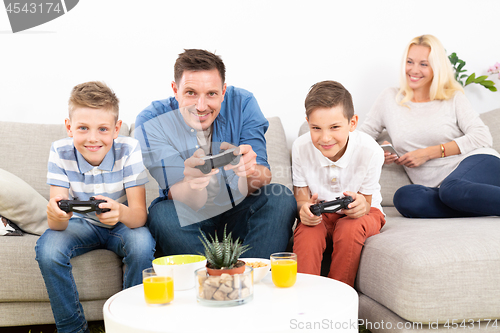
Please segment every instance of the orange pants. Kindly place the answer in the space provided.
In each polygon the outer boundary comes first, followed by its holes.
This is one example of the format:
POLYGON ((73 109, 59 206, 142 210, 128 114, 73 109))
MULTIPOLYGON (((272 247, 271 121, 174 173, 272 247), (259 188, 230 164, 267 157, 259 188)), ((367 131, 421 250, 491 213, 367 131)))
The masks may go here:
POLYGON ((320 275, 322 258, 328 241, 333 241, 333 250, 330 269, 328 277, 332 278, 345 283, 353 287, 359 264, 361 251, 366 239, 371 236, 380 233, 380 229, 385 225, 385 219, 383 214, 379 209, 371 207, 369 214, 360 218, 354 219, 334 213, 324 213, 322 216, 322 222, 315 226, 307 226, 299 223, 294 233, 294 239, 293 252, 297 254, 298 268, 298 273, 305 273, 309 274, 320 275))

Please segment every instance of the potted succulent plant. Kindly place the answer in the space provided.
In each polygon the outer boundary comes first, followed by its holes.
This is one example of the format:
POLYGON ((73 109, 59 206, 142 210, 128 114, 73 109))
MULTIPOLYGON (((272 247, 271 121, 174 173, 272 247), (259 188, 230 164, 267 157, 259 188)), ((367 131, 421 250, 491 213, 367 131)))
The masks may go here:
POLYGON ((207 259, 206 267, 208 275, 219 276, 224 273, 232 275, 244 273, 245 269, 245 262, 237 259, 250 248, 248 245, 242 245, 238 237, 234 242, 231 236, 232 236, 232 232, 226 235, 226 227, 224 227, 223 238, 220 242, 216 234, 214 239, 210 234, 210 242, 200 228, 200 232, 203 238, 199 237, 205 249, 205 253, 203 254, 207 259))

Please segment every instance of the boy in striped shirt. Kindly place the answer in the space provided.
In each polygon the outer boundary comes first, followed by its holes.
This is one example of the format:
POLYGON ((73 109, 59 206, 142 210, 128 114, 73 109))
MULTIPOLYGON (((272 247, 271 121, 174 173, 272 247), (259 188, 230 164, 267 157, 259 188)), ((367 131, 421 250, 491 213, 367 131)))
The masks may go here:
POLYGON ((148 181, 143 163, 139 142, 133 138, 118 136, 122 122, 118 118, 118 99, 111 89, 101 82, 87 82, 74 87, 69 100, 69 119, 64 120, 69 137, 52 143, 48 166, 47 182, 50 186, 50 200, 47 206, 47 212, 49 229, 38 239, 35 250, 38 263, 47 288, 58 332, 88 332, 88 328, 78 296, 70 262, 71 258, 96 249, 108 249, 123 258, 124 268, 123 288, 127 288, 142 283, 142 270, 151 267, 155 249, 155 242, 145 224, 147 216, 144 184, 148 181), (99 208, 110 210, 101 214, 64 212, 58 206, 59 201, 65 199, 89 200, 90 196, 107 201, 99 204, 99 208))

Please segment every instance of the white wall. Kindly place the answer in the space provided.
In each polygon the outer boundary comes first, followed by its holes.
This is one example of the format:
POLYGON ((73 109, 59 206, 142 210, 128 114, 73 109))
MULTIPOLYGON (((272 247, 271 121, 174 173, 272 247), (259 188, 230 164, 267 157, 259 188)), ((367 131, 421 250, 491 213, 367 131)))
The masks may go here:
MULTIPOLYGON (((62 123, 67 113, 67 101, 71 88, 78 83, 91 80, 103 80, 113 88, 121 100, 121 119, 130 124, 139 112, 152 101, 170 96, 174 61, 184 48, 200 48, 213 51, 222 56, 227 68, 227 83, 253 91, 266 116, 280 116, 285 127, 289 146, 297 136, 297 132, 304 119, 304 99, 309 87, 317 81, 331 79, 341 82, 352 93, 356 110, 361 120, 383 88, 397 85, 399 65, 404 46, 415 36, 427 33, 437 35, 450 53, 455 52, 467 62, 468 73, 485 74, 488 67, 500 60, 500 43, 498 39, 498 0, 453 0, 313 1, 281 1, 265 0, 241 1, 97 0, 81 0, 75 8, 62 17, 24 32, 12 34, 6 12, 0 7, 0 120, 45 123, 62 123)), ((479 113, 500 107, 500 92, 493 93, 479 86, 468 86, 465 91, 479 113)))

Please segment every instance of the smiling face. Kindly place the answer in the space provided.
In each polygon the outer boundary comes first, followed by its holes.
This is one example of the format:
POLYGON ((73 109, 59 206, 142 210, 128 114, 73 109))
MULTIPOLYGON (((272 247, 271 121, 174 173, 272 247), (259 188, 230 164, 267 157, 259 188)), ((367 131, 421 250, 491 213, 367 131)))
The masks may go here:
POLYGON ((421 45, 412 45, 408 52, 406 63, 406 77, 408 85, 413 91, 416 99, 423 100, 429 99, 429 93, 433 78, 433 71, 428 60, 429 54, 431 49, 429 47, 421 45))
POLYGON ((98 109, 83 107, 79 107, 72 111, 71 119, 66 119, 65 122, 68 136, 73 138, 75 148, 80 152, 87 162, 93 166, 99 166, 113 145, 113 140, 117 138, 121 127, 121 120, 115 122, 115 116, 112 112, 105 109, 98 109))
POLYGON ((220 111, 222 101, 223 102, 226 89, 226 83, 224 85, 217 69, 212 70, 190 71, 184 71, 183 75, 178 84, 172 81, 172 87, 185 121, 189 126, 199 131, 208 129, 213 124, 220 111), (190 108, 185 107, 194 106, 190 108))
POLYGON ((354 131, 357 125, 358 117, 356 114, 349 120, 344 116, 342 106, 336 106, 331 108, 319 108, 311 112, 307 120, 309 125, 310 133, 313 145, 326 157, 333 161, 336 161, 342 157, 346 150, 349 133, 350 132, 354 131))

